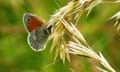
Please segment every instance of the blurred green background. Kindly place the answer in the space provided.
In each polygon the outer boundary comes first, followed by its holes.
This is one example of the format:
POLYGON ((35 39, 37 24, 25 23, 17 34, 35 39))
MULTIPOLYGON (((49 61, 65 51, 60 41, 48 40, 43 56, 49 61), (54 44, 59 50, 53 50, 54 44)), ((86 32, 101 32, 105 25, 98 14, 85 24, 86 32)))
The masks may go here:
MULTIPOLYGON (((47 22, 52 14, 58 9, 63 6, 67 4, 70 0, 0 0, 0 72, 70 72, 70 69, 68 68, 72 68, 76 70, 76 72, 96 72, 95 67, 96 63, 83 57, 71 56, 71 63, 66 62, 64 65, 62 62, 63 61, 58 58, 55 64, 48 67, 45 67, 52 62, 53 55, 49 54, 49 46, 45 51, 39 52, 35 52, 31 50, 27 43, 27 33, 24 28, 23 22, 22 21, 22 17, 24 13, 33 13, 37 15, 41 18, 45 20, 47 22)), ((78 25, 78 27, 83 34, 90 45, 93 49, 94 50, 97 52, 101 51, 105 57, 112 66, 114 68, 119 72, 120 72, 120 32, 117 32, 113 26, 113 22, 111 21, 107 21, 109 17, 110 17, 115 13, 120 10, 120 3, 116 3, 118 4, 101 4, 95 7, 92 11, 88 17, 86 17, 87 10, 84 14, 83 14, 81 19, 80 20, 80 25, 78 25)), ((113 0, 108 0, 111 1, 115 1, 113 0)))

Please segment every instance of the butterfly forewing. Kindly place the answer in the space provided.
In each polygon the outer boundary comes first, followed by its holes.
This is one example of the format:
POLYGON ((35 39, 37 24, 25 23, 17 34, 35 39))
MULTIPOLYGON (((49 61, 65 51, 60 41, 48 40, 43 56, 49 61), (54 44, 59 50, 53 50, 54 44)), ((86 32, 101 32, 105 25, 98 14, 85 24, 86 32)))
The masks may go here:
POLYGON ((42 26, 40 25, 45 25, 45 23, 36 16, 30 13, 25 13, 23 17, 23 21, 26 29, 27 29, 28 32, 30 32, 37 28, 38 27, 42 26))

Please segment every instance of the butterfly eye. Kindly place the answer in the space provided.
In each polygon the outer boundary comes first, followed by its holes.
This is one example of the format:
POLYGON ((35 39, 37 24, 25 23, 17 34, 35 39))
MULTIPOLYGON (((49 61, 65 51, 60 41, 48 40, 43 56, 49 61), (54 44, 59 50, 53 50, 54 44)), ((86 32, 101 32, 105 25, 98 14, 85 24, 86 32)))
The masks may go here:
POLYGON ((31 21, 31 17, 28 17, 28 22, 31 21))

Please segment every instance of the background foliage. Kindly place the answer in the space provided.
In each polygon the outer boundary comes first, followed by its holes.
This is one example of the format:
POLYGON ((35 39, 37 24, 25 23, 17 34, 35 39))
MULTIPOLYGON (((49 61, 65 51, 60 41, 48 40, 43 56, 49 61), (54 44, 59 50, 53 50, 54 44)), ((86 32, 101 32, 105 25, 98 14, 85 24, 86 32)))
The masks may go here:
MULTIPOLYGON (((41 52, 35 52, 31 50, 27 43, 27 34, 24 28, 24 26, 22 22, 22 18, 23 14, 28 12, 33 13, 37 15, 41 18, 45 20, 47 22, 52 14, 58 9, 63 6, 67 4, 70 0, 0 0, 0 72, 70 72, 69 68, 71 67, 77 69, 78 72, 91 72, 95 71, 94 63, 95 65, 96 63, 83 57, 81 57, 71 56, 71 61, 70 65, 67 61, 65 64, 62 64, 62 61, 58 58, 55 64, 50 66, 46 68, 45 67, 52 62, 52 56, 49 52, 49 46, 45 51, 41 52)), ((120 32, 117 32, 114 27, 113 25, 113 21, 108 21, 109 17, 110 17, 118 11, 120 10, 120 3, 116 4, 101 4, 95 7, 92 11, 88 17, 86 17, 86 15, 87 11, 85 11, 80 20, 80 25, 79 23, 78 27, 85 37, 88 42, 96 52, 97 52, 101 51, 106 58, 113 67, 114 68, 119 72, 120 70, 120 32)), ((114 0, 110 0, 108 1, 112 1, 114 0)))

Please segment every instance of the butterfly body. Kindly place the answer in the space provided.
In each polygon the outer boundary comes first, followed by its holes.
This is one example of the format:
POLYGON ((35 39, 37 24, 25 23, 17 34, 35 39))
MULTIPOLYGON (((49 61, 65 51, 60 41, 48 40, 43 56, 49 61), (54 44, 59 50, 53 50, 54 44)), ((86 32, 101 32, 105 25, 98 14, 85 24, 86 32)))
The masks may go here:
POLYGON ((38 19, 38 17, 32 14, 28 13, 26 13, 25 15, 24 13, 23 19, 24 25, 28 33, 28 42, 31 47, 34 51, 39 51, 44 50, 44 47, 46 42, 48 38, 51 33, 51 30, 52 26, 47 27, 47 25, 45 25, 45 24, 42 20, 38 19))

